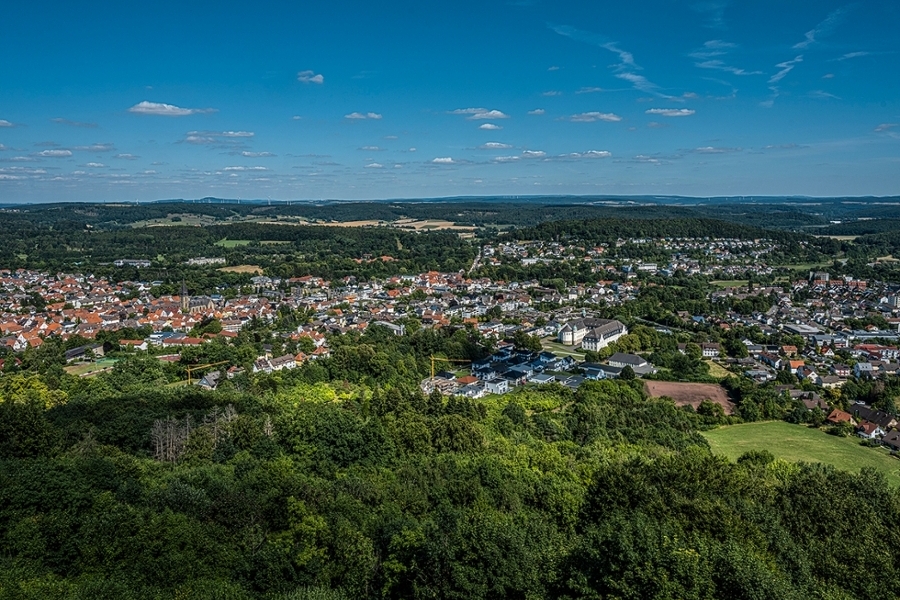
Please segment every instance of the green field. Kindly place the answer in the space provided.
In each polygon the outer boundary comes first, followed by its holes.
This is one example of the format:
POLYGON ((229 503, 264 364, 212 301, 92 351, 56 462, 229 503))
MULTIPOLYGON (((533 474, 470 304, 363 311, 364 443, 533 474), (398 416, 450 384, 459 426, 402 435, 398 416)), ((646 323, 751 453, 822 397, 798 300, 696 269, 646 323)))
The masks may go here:
POLYGON ((721 378, 728 377, 734 375, 720 364, 712 361, 713 360, 705 360, 704 362, 709 365, 710 369, 709 373, 711 377, 721 378))
POLYGON ((732 287, 744 287, 749 284, 749 280, 714 280, 709 283, 714 286, 725 288, 732 287))
POLYGON ((113 367, 118 359, 102 358, 94 362, 78 363, 65 367, 65 371, 72 375, 84 377, 92 375, 109 368, 113 367))
POLYGON ((215 245, 227 248, 232 248, 240 246, 245 246, 250 244, 252 240, 230 240, 226 238, 218 241, 215 245))
POLYGON ((863 467, 871 467, 885 474, 891 486, 900 488, 900 460, 889 456, 888 451, 880 448, 869 448, 861 446, 857 437, 843 438, 826 434, 820 430, 779 421, 771 421, 721 427, 703 433, 715 453, 724 455, 733 461, 748 450, 768 450, 777 458, 795 462, 819 462, 829 464, 841 470, 857 472, 863 467))
POLYGON ((577 360, 583 360, 584 353, 579 346, 567 346, 555 341, 555 338, 548 337, 542 339, 541 343, 544 350, 549 351, 561 356, 571 356, 577 360))

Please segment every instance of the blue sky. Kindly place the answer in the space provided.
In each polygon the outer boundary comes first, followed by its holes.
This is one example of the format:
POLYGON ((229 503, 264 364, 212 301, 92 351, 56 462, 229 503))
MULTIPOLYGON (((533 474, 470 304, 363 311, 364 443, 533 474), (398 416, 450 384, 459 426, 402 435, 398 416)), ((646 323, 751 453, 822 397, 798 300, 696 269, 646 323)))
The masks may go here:
POLYGON ((900 195, 900 2, 665 0, 634 2, 499 1, 413 2, 246 3, 178 2, 14 3, 4 9, 3 59, 0 63, 0 202, 152 200, 166 198, 375 199, 475 195, 576 194, 785 195, 900 195))

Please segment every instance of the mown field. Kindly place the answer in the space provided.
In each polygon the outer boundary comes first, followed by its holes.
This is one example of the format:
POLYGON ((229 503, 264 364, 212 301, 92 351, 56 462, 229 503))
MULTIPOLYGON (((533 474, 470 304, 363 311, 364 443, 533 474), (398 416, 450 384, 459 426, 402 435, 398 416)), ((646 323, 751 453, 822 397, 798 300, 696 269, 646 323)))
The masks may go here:
POLYGON ((862 447, 857 437, 843 438, 826 434, 820 430, 779 421, 750 423, 721 427, 703 433, 714 452, 735 460, 742 454, 751 450, 768 450, 777 458, 798 462, 818 462, 830 464, 839 469, 856 473, 863 467, 871 467, 885 474, 890 485, 900 488, 900 460, 891 457, 885 449, 862 447))

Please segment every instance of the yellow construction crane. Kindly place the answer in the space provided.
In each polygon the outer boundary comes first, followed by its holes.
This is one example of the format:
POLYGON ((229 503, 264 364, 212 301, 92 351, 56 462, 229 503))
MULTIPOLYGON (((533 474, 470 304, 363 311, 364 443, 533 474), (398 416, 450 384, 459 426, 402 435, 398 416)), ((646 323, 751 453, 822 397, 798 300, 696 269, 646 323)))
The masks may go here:
POLYGON ((226 360, 208 364, 198 365, 191 366, 186 369, 188 378, 187 380, 189 386, 192 382, 191 374, 193 371, 206 368, 228 363, 229 361, 226 360))
POLYGON ((442 361, 454 363, 471 363, 471 360, 467 359, 451 359, 443 357, 437 357, 431 354, 430 358, 431 362, 431 378, 435 378, 435 361, 442 361))

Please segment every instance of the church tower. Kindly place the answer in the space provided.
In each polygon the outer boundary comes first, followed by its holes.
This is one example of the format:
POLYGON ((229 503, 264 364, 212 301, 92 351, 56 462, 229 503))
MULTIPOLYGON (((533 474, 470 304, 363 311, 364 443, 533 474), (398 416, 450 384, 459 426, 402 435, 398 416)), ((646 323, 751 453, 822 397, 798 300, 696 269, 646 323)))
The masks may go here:
POLYGON ((183 314, 188 314, 190 311, 190 300, 184 279, 183 278, 180 297, 181 303, 181 310, 183 314))

